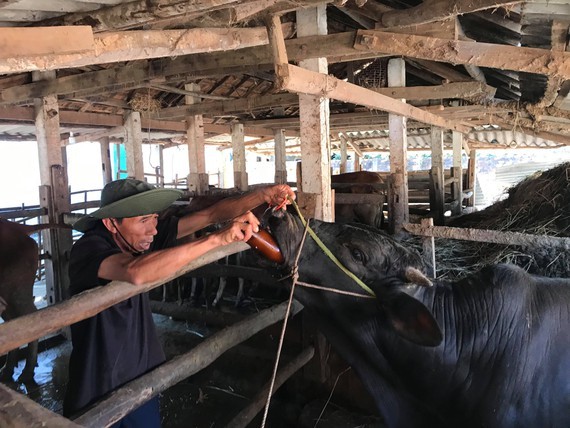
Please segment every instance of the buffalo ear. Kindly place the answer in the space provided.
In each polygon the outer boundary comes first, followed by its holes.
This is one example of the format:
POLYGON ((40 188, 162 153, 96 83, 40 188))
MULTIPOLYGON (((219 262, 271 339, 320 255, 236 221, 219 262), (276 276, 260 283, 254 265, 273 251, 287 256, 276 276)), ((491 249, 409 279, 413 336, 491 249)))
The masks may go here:
POLYGON ((390 322, 395 331, 402 337, 418 345, 435 347, 441 343, 443 336, 439 326, 427 308, 422 303, 410 296, 401 292, 390 294, 383 306, 390 322))

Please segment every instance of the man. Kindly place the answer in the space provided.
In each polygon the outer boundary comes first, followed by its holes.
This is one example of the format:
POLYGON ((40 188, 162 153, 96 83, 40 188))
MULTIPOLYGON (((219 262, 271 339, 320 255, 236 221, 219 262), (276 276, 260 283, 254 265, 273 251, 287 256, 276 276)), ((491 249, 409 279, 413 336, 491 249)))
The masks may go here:
MULTIPOLYGON (((74 228, 85 233, 72 247, 70 258, 70 290, 72 295, 117 280, 139 285, 166 279, 183 266, 212 249, 238 241, 247 241, 259 228, 259 220, 249 211, 262 203, 278 206, 296 197, 288 185, 267 186, 238 197, 224 199, 210 207, 178 219, 173 217, 158 222, 158 213, 165 209, 181 196, 181 192, 173 189, 157 189, 145 182, 133 179, 122 179, 107 184, 101 192, 101 208, 73 224, 74 228), (175 241, 209 225, 234 219, 223 229, 191 242, 175 246, 175 241)), ((156 333, 147 293, 143 293, 113 306, 92 317, 71 326, 73 348, 69 364, 69 381, 64 402, 64 415, 68 417, 76 414, 109 392, 162 364, 165 357, 156 333)), ((125 417, 113 426, 122 428, 160 427, 159 400, 154 398, 125 417)))

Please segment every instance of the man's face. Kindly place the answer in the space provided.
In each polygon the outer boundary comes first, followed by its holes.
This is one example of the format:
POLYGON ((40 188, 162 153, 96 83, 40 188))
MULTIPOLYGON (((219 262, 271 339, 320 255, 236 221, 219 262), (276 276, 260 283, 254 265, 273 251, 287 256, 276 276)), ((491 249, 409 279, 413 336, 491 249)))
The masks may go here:
MULTIPOLYGON (((158 214, 149 215, 125 218, 119 223, 115 219, 114 224, 124 238, 136 251, 143 252, 149 249, 154 237, 158 233, 156 228, 158 219, 158 214)), ((119 235, 115 233, 115 240, 123 251, 131 252, 131 249, 127 247, 119 235)))

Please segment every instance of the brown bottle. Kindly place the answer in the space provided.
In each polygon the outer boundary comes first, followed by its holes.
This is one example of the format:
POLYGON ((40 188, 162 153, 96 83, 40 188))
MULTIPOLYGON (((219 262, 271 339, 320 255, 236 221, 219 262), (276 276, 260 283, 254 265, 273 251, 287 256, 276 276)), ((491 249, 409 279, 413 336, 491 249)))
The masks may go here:
POLYGON ((251 238, 247 242, 253 249, 257 251, 263 256, 269 260, 276 263, 283 263, 284 259, 280 249, 278 245, 275 240, 270 233, 263 229, 261 229, 257 232, 254 232, 251 238))

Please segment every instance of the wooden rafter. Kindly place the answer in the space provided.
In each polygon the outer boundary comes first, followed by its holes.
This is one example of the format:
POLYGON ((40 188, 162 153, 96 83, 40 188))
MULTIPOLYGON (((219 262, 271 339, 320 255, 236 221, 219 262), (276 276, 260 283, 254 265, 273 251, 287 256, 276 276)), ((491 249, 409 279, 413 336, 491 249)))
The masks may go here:
POLYGON ((469 128, 420 109, 400 101, 359 86, 319 73, 303 69, 299 67, 287 64, 277 65, 278 73, 279 87, 290 92, 306 94, 330 98, 365 106, 369 108, 385 111, 403 116, 436 126, 461 132, 468 132, 469 128))
POLYGON ((444 39, 430 37, 392 33, 370 30, 359 30, 355 48, 380 53, 406 56, 455 64, 469 64, 498 69, 541 74, 570 78, 570 53, 534 48, 519 47, 486 43, 444 39))

